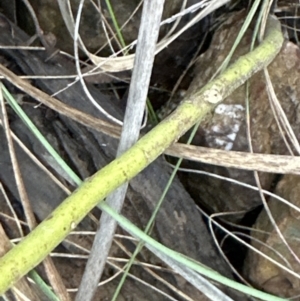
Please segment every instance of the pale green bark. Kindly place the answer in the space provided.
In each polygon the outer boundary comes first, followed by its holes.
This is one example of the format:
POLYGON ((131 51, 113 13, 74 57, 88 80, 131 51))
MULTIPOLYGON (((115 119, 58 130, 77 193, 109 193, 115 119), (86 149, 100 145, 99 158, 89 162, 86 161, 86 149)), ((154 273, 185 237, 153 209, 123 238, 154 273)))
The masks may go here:
POLYGON ((176 140, 198 121, 202 119, 209 112, 221 101, 256 72, 268 65, 274 58, 279 51, 283 42, 283 38, 279 22, 273 18, 268 21, 268 28, 265 40, 254 50, 237 61, 222 74, 199 91, 192 95, 170 116, 137 142, 131 149, 89 178, 71 195, 44 221, 17 246, 0 259, 0 296, 18 280, 43 260, 68 234, 86 216, 88 212, 116 188, 136 175, 159 156, 166 148, 176 140))

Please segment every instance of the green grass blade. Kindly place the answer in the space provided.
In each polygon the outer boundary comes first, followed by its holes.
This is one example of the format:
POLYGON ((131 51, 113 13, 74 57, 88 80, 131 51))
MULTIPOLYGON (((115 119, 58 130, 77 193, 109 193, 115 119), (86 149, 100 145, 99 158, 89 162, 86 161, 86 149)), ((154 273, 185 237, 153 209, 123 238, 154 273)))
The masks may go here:
POLYGON ((18 116, 19 116, 24 123, 29 129, 36 137, 41 143, 49 153, 57 162, 75 183, 79 186, 82 182, 82 181, 75 173, 66 163, 61 157, 54 149, 26 114, 14 98, 2 83, 0 83, 0 88, 2 89, 4 97, 18 116))

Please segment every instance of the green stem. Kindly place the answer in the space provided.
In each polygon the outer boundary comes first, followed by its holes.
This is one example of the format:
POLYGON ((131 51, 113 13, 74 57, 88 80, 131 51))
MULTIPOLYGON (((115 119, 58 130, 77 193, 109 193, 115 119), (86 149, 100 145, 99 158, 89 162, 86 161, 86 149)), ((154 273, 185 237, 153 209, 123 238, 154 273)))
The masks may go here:
MULTIPOLYGON (((77 225, 88 213, 94 207, 110 193, 119 186, 133 178, 160 155, 169 146, 197 122, 205 117, 219 103, 255 73, 269 64, 280 50, 283 40, 280 24, 276 19, 270 18, 268 22, 268 28, 265 40, 256 49, 240 58, 222 74, 199 91, 189 95, 185 102, 178 107, 176 111, 141 139, 130 149, 121 156, 106 166, 91 177, 85 180, 83 184, 56 209, 37 227, 15 247, 0 259, 0 296, 15 283, 43 260, 77 225)), ((146 240, 143 232, 140 237, 146 240)), ((100 207, 106 208, 104 203, 100 207)))

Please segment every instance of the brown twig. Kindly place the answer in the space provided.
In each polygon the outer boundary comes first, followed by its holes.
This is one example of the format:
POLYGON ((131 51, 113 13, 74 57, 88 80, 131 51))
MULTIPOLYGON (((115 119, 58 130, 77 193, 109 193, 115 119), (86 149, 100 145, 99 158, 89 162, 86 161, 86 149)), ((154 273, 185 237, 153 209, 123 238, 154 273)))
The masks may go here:
POLYGON ((9 70, 7 68, 0 64, 0 73, 3 77, 21 90, 27 94, 45 105, 50 108, 61 114, 66 116, 84 125, 109 135, 116 138, 120 138, 121 127, 117 126, 105 121, 82 112, 63 103, 55 98, 50 96, 44 92, 38 89, 33 86, 28 82, 22 79, 9 70))
MULTIPOLYGON (((0 99, 1 103, 2 114, 3 120, 3 125, 5 132, 13 168, 14 172, 15 179, 20 198, 25 214, 28 225, 31 231, 37 226, 37 222, 34 215, 27 193, 23 180, 21 172, 16 155, 14 146, 13 141, 9 127, 8 118, 5 106, 4 101, 0 99)), ((55 266, 50 256, 47 256, 43 262, 44 267, 48 278, 55 292, 59 297, 63 301, 71 301, 68 293, 63 283, 62 279, 55 266)))

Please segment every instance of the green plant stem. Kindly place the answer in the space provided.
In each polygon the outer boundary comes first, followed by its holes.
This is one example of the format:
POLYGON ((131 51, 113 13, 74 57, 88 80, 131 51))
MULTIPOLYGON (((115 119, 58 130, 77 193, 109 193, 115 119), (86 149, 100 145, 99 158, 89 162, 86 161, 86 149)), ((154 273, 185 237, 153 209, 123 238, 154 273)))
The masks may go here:
POLYGON ((202 265, 194 260, 187 257, 177 252, 166 247, 147 235, 141 230, 137 227, 131 223, 124 217, 118 214, 107 205, 104 202, 101 206, 101 209, 112 216, 123 228, 133 235, 152 247, 151 249, 156 249, 173 259, 187 267, 207 277, 225 285, 243 293, 256 297, 262 300, 275 301, 287 301, 288 299, 277 297, 236 282, 221 275, 215 271, 202 265))
POLYGON ((122 47, 124 48, 126 47, 126 43, 125 42, 119 26, 113 10, 113 9, 109 0, 107 0, 105 1, 108 8, 109 13, 113 23, 118 37, 120 41, 122 47))
MULTIPOLYGON (((148 222, 144 231, 143 231, 146 235, 150 235, 152 229, 154 224, 155 219, 163 202, 170 187, 183 160, 182 158, 179 158, 174 168, 166 186, 148 222)), ((123 274, 121 279, 118 284, 117 288, 115 289, 114 294, 112 300, 113 301, 117 300, 117 298, 128 274, 130 269, 134 262, 136 257, 141 250, 145 242, 141 240, 138 244, 128 263, 127 263, 123 274)), ((196 122, 198 123, 194 126, 190 136, 187 142, 188 146, 192 141, 194 136, 198 128, 199 128, 200 122, 196 122)))
POLYGON ((56 296, 52 290, 44 281, 39 275, 38 273, 33 270, 29 272, 29 275, 32 280, 33 280, 42 292, 48 299, 50 301, 60 301, 58 297, 56 296))
POLYGON ((3 84, 1 82, 0 84, 0 89, 2 89, 3 95, 7 102, 8 102, 15 112, 21 119, 24 123, 36 137, 49 153, 56 161, 61 168, 65 171, 76 185, 81 185, 82 181, 75 173, 66 163, 61 157, 54 149, 52 146, 34 124, 26 114, 3 84))
MULTIPOLYGON (((43 260, 77 225, 87 214, 95 206, 117 187, 134 177, 161 154, 169 145, 175 141, 197 122, 201 119, 219 103, 241 85, 256 72, 268 65, 274 58, 281 48, 283 41, 280 24, 276 19, 270 18, 268 22, 266 38, 256 49, 240 58, 222 74, 199 91, 192 94, 178 107, 176 111, 141 139, 129 150, 88 179, 56 209, 33 231, 14 248, 0 259, 0 295, 43 260)), ((99 204, 100 208, 108 208, 103 204, 99 204)), ((140 237, 144 239, 145 234, 142 232, 140 237)))

